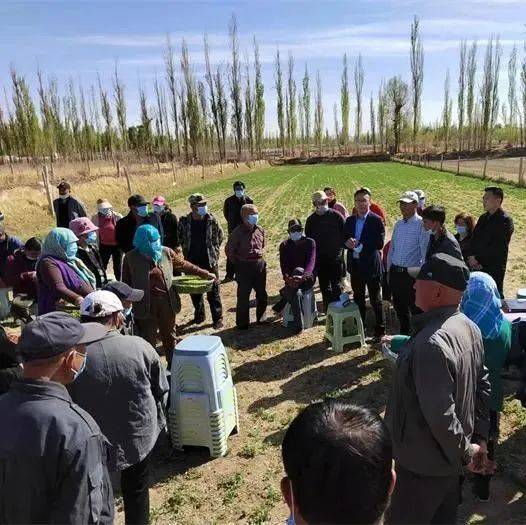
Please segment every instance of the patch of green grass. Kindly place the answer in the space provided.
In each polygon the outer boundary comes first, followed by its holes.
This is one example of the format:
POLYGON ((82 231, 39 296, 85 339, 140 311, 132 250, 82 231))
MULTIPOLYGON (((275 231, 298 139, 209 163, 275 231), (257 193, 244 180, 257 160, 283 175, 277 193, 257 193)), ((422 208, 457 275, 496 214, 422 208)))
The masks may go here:
POLYGON ((281 500, 281 496, 279 492, 271 486, 267 486, 264 497, 264 499, 260 506, 255 509, 250 515, 248 519, 248 523, 252 525, 259 525, 270 522, 270 513, 273 507, 281 500))
POLYGON ((238 491, 243 483, 243 477, 241 473, 237 472, 230 477, 218 483, 217 488, 223 491, 223 504, 228 505, 232 503, 238 496, 238 491))
POLYGON ((257 455, 263 451, 263 447, 260 443, 252 441, 244 444, 242 448, 238 453, 238 456, 244 458, 249 459, 253 458, 257 455))
POLYGON ((515 431, 526 426, 526 409, 522 406, 521 402, 513 398, 513 396, 509 396, 511 397, 506 398, 503 409, 503 414, 508 420, 512 426, 515 431))
POLYGON ((262 409, 262 408, 257 411, 256 415, 261 419, 268 422, 274 422, 276 418, 276 414, 273 412, 267 409, 262 409))

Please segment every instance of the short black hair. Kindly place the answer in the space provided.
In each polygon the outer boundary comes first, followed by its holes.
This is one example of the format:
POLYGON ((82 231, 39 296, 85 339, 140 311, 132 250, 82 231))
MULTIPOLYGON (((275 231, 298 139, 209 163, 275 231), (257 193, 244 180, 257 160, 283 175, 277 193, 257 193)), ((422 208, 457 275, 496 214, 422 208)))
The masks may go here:
POLYGON ((38 238, 34 237, 30 237, 25 243, 24 248, 25 250, 34 251, 41 251, 42 247, 41 241, 38 238))
POLYGON ((234 181, 233 187, 234 191, 236 188, 240 188, 245 189, 245 185, 244 182, 240 181, 236 181, 235 183, 234 181))
POLYGON ((354 196, 355 197, 362 194, 367 195, 370 197, 371 197, 371 193, 369 189, 368 191, 368 188, 359 188, 359 189, 355 191, 354 196))
POLYGON ((389 500, 389 491, 392 481, 392 444, 386 425, 377 413, 365 408, 331 399, 309 405, 292 422, 285 435, 282 447, 282 455, 284 467, 291 484, 295 502, 302 517, 309 523, 333 523, 370 524, 378 522, 386 510, 389 500))
POLYGON ((434 221, 439 221, 442 226, 445 223, 446 217, 446 212, 444 207, 440 205, 430 205, 425 208, 422 212, 422 218, 434 221))
POLYGON ((501 187, 491 186, 485 188, 484 191, 492 193, 494 197, 500 198, 501 201, 505 200, 504 199, 504 192, 501 187))

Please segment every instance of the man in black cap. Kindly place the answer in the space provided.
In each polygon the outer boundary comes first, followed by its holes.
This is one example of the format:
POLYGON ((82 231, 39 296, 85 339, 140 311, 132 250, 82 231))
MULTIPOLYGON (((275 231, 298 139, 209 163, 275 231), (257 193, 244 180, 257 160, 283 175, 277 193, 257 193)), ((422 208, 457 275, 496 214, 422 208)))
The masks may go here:
MULTIPOLYGON (((229 236, 236 227, 242 224, 241 209, 244 204, 253 204, 253 200, 246 194, 245 185, 242 181, 236 181, 233 185, 234 194, 230 196, 225 200, 223 210, 224 216, 227 222, 228 230, 229 236)), ((235 271, 234 264, 227 259, 226 268, 226 274, 224 282, 228 282, 233 280, 235 276, 235 271)))
POLYGON ((125 253, 134 249, 133 242, 136 229, 141 225, 146 224, 150 224, 157 228, 161 236, 161 243, 163 239, 163 230, 159 214, 149 212, 149 203, 141 194, 136 194, 129 197, 128 201, 129 213, 117 222, 115 231, 117 243, 120 249, 125 253))
POLYGON ((121 333, 124 335, 137 335, 135 332, 135 324, 133 312, 133 304, 142 300, 144 296, 144 291, 139 289, 133 288, 121 281, 109 281, 103 288, 103 290, 109 291, 115 294, 122 302, 124 309, 122 313, 124 318, 123 326, 121 328, 121 333))
POLYGON ((87 215, 84 204, 79 200, 71 196, 71 187, 69 183, 63 180, 58 185, 59 197, 53 201, 53 205, 57 223, 57 227, 69 228, 69 223, 74 219, 81 217, 87 217, 87 215))
POLYGON ((84 370, 86 359, 86 345, 103 338, 108 330, 98 323, 82 324, 63 312, 53 312, 38 318, 23 329, 18 348, 24 364, 23 379, 13 382, 8 393, 0 397, 0 477, 3 481, 0 493, 0 505, 1 521, 7 523, 76 523, 99 524, 113 523, 113 494, 107 468, 108 444, 95 421, 88 413, 73 403, 64 385, 73 382, 84 370))
POLYGON ((421 268, 415 284, 416 305, 424 312, 414 317, 415 333, 399 351, 393 386, 386 413, 386 421, 391 432, 397 477, 397 482, 392 499, 390 524, 455 523, 460 494, 460 478, 465 464, 475 472, 484 464, 489 426, 489 403, 490 387, 487 370, 484 365, 484 350, 480 329, 457 309, 469 277, 469 271, 464 262, 449 255, 440 253, 432 256, 421 268))

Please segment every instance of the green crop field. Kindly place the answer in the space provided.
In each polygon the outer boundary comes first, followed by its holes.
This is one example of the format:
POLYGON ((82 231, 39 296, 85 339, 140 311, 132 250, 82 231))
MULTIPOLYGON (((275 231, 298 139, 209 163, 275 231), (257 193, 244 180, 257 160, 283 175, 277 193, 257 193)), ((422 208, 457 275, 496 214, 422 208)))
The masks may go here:
MULTIPOLYGON (((300 408, 314 400, 328 396, 365 405, 383 412, 389 393, 391 369, 383 360, 377 349, 368 347, 351 349, 341 354, 332 354, 323 340, 324 326, 317 326, 293 338, 276 318, 269 326, 257 326, 242 335, 234 329, 235 282, 221 286, 221 293, 225 310, 225 329, 219 332, 228 351, 239 399, 240 415, 240 435, 229 438, 229 451, 226 457, 210 461, 206 451, 191 450, 174 455, 165 445, 157 457, 154 473, 155 486, 151 493, 153 513, 152 521, 158 523, 282 523, 289 513, 280 498, 279 485, 282 474, 280 446, 285 429, 300 408)), ((481 195, 486 182, 395 163, 376 163, 351 165, 321 165, 294 167, 273 167, 240 176, 259 208, 261 223, 268 233, 267 259, 270 269, 267 288, 273 302, 281 285, 276 246, 285 236, 286 224, 290 217, 306 218, 312 209, 309 195, 315 190, 330 184, 336 188, 340 199, 350 208, 355 188, 366 184, 372 191, 373 197, 387 209, 389 228, 398 216, 397 197, 407 189, 423 188, 429 196, 428 201, 446 205, 450 225, 455 212, 466 211, 478 216, 481 212, 481 195)), ((522 521, 526 508, 522 494, 511 477, 526 479, 523 469, 526 446, 526 411, 511 397, 516 384, 508 382, 506 386, 508 395, 502 420, 502 434, 498 457, 500 472, 493 483, 492 505, 475 502, 467 487, 461 513, 463 521, 474 523, 516 523, 522 521)), ((526 281, 523 253, 526 216, 526 191, 507 185, 505 206, 513 216, 516 226, 507 282, 509 291, 526 281)), ((193 191, 200 191, 208 197, 210 210, 222 219, 222 202, 230 194, 234 178, 202 184, 188 190, 174 192, 170 199, 177 214, 189 212, 186 197, 193 191)), ((192 314, 190 301, 183 295, 183 309, 177 323, 181 326, 192 314)), ((213 333, 209 323, 197 330, 201 333, 213 333)), ((183 327, 178 335, 188 335, 196 330, 183 327)))

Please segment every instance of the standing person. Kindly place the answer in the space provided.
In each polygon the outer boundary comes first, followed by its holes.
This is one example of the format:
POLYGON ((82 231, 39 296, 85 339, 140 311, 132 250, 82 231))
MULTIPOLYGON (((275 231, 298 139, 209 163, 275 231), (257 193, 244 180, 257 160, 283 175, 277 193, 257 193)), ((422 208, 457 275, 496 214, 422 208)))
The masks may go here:
POLYGON ((138 226, 134 239, 135 248, 124 256, 122 280, 133 288, 144 291, 143 299, 133 304, 133 311, 140 335, 155 348, 159 330, 165 357, 170 368, 176 341, 176 315, 180 310, 180 299, 172 284, 174 269, 186 273, 197 275, 206 279, 216 279, 215 275, 190 263, 179 253, 162 246, 159 231, 150 224, 138 226))
POLYGON ((446 253, 463 261, 462 253, 458 242, 454 236, 447 229, 445 225, 446 216, 445 207, 438 205, 430 205, 423 210, 421 214, 424 227, 430 233, 430 237, 428 247, 426 254, 426 260, 436 253, 446 253))
POLYGON ((501 373, 512 345, 512 323, 504 317, 500 296, 495 282, 490 275, 480 272, 472 272, 460 305, 460 310, 480 328, 484 347, 484 358, 485 364, 489 371, 489 379, 491 386, 491 393, 489 406, 490 426, 487 446, 488 450, 488 460, 485 466, 484 472, 474 474, 474 488, 476 496, 483 501, 488 501, 490 494, 490 482, 496 468, 495 457, 499 436, 499 429, 500 413, 503 407, 503 400, 504 396, 501 373))
POLYGON ((303 316, 301 301, 304 293, 311 291, 315 283, 316 245, 313 239, 305 237, 301 221, 297 219, 291 219, 288 224, 288 234, 289 238, 281 243, 279 248, 280 260, 280 267, 285 285, 280 291, 281 299, 272 307, 276 313, 281 312, 287 303, 291 304, 291 309, 294 319, 294 331, 299 334, 304 328, 303 316))
POLYGON ((424 191, 420 189, 417 189, 413 191, 415 192, 418 198, 417 214, 421 216, 426 204, 426 196, 424 191))
POLYGON ((76 218, 81 217, 87 217, 85 206, 81 201, 71 196, 71 187, 69 183, 63 180, 59 184, 57 188, 59 192, 59 197, 53 201, 53 205, 57 223, 57 227, 68 228, 71 221, 76 218))
POLYGON ((116 227, 116 239, 119 247, 125 254, 134 249, 133 244, 135 233, 139 226, 146 224, 153 225, 159 232, 162 243, 163 231, 161 220, 158 214, 149 212, 149 203, 141 194, 136 194, 129 197, 128 201, 129 213, 117 222, 116 227))
POLYGON ((340 214, 345 221, 349 215, 349 213, 344 204, 338 201, 337 198, 335 189, 332 187, 325 187, 323 191, 324 191, 328 199, 329 208, 340 214))
POLYGON ((178 231, 178 220, 176 216, 172 211, 166 202, 166 200, 162 195, 158 195, 153 198, 152 203, 154 213, 159 215, 161 222, 164 236, 163 237, 163 245, 174 250, 180 246, 178 231))
MULTIPOLYGON (((179 236, 185 258, 190 262, 216 275, 216 280, 207 295, 207 299, 210 307, 214 329, 218 330, 223 327, 223 314, 219 286, 219 258, 220 248, 224 238, 223 230, 214 215, 209 212, 206 200, 202 194, 191 194, 188 200, 192 211, 187 215, 181 217, 179 224, 179 236)), ((194 306, 194 315, 193 324, 202 324, 205 320, 205 308, 202 294, 192 294, 191 299, 194 306)))
POLYGON ((4 278, 5 267, 9 257, 13 255, 15 251, 21 249, 24 244, 19 238, 7 234, 5 230, 4 220, 4 216, 0 211, 0 319, 4 319, 9 315, 10 311, 9 299, 8 295, 9 289, 9 285, 5 283, 4 278))
POLYGON ((26 523, 112 524, 114 516, 113 492, 107 468, 108 444, 92 416, 73 403, 65 386, 80 377, 86 364, 86 346, 104 337, 107 328, 96 323, 83 324, 63 312, 54 312, 38 318, 24 327, 17 349, 23 359, 23 379, 13 382, 8 393, 0 397, 0 416, 2 424, 0 435, 0 470, 3 482, 0 492, 0 507, 3 523, 26 523))
POLYGON ((488 187, 484 189, 483 204, 485 213, 481 215, 474 229, 471 250, 468 259, 468 265, 471 269, 485 272, 492 276, 502 297, 503 297, 503 286, 508 256, 509 245, 514 229, 513 219, 502 209, 504 193, 500 187, 488 187))
POLYGON ((96 291, 84 298, 80 308, 82 322, 99 323, 106 331, 105 337, 88 345, 86 366, 81 376, 69 386, 72 399, 92 416, 117 453, 114 467, 120 474, 126 524, 149 524, 149 476, 151 461, 151 454, 160 433, 166 426, 164 411, 169 386, 165 371, 155 350, 148 342, 139 337, 121 335, 123 305, 116 295, 108 291, 96 291))
POLYGON ((341 276, 341 262, 343 258, 343 232, 345 222, 339 213, 329 208, 327 196, 324 191, 317 191, 312 196, 312 202, 315 210, 307 219, 305 225, 305 235, 316 242, 316 269, 323 300, 325 312, 327 311, 328 304, 339 299, 342 289, 340 284, 341 276))
POLYGON ((456 523, 460 492, 460 477, 463 471, 463 464, 471 463, 472 471, 484 466, 489 425, 489 405, 490 387, 484 362, 484 349, 480 330, 458 308, 469 277, 469 270, 461 260, 442 253, 432 256, 422 267, 416 281, 416 305, 424 312, 414 319, 415 333, 399 351, 393 385, 386 412, 386 421, 390 429, 396 466, 397 482, 392 499, 390 524, 456 523))
POLYGON ((266 322, 266 312, 268 297, 266 290, 266 263, 264 259, 265 247, 265 231, 258 225, 259 215, 256 206, 252 204, 245 204, 241 210, 242 224, 235 228, 231 234, 226 245, 225 250, 228 259, 234 266, 237 284, 236 327, 240 330, 248 329, 250 320, 249 299, 253 288, 256 295, 256 317, 258 325, 266 322))
POLYGON ((95 276, 77 256, 78 251, 77 238, 69 228, 53 228, 45 239, 42 248, 42 254, 37 263, 36 267, 38 286, 38 314, 42 315, 56 310, 58 301, 63 301, 78 306, 84 297, 94 290, 96 283, 95 276))
MULTIPOLYGON (((370 211, 381 217, 384 226, 386 223, 386 213, 382 206, 378 203, 372 200, 372 193, 370 189, 366 187, 361 187, 358 191, 367 193, 370 197, 370 211)), ((357 215, 357 210, 355 206, 352 211, 352 215, 357 215)))
POLYGON ((425 230, 422 219, 417 213, 418 197, 414 192, 409 191, 404 193, 399 200, 402 219, 398 220, 394 226, 387 258, 387 266, 389 274, 389 283, 392 295, 392 300, 400 325, 400 334, 410 335, 410 325, 411 315, 418 313, 415 303, 414 279, 408 272, 409 268, 421 267, 425 260, 429 241, 429 233, 425 230))
POLYGON ((107 281, 107 277, 102 258, 97 247, 97 233, 98 229, 89 218, 79 218, 71 221, 69 227, 78 238, 78 248, 77 257, 82 261, 95 277, 96 281, 96 288, 101 288, 107 281))
MULTIPOLYGON (((233 185, 234 194, 230 196, 225 200, 223 210, 224 217, 227 222, 228 234, 229 235, 240 225, 243 223, 241 216, 241 208, 247 204, 253 204, 253 200, 246 194, 246 188, 244 182, 240 181, 236 181, 233 185)), ((225 283, 234 280, 235 276, 234 264, 227 259, 226 268, 226 275, 224 281, 225 283)))
POLYGON ((455 237, 458 242, 465 262, 468 263, 468 259, 472 249, 471 246, 472 244, 473 232, 475 225, 473 217, 465 213, 461 213, 456 215, 454 220, 456 232, 455 237))
POLYGON ((92 220, 93 224, 99 228, 98 233, 98 246, 104 269, 106 272, 110 258, 112 259, 113 271, 116 280, 120 280, 121 275, 122 257, 122 252, 117 244, 116 231, 116 224, 122 218, 122 214, 115 212, 110 202, 106 200, 100 199, 97 202, 97 214, 93 215, 92 220))
POLYGON ((379 415, 365 408, 331 399, 309 405, 292 421, 284 437, 282 448, 282 459, 286 476, 281 480, 281 491, 291 515, 287 522, 300 525, 329 524, 362 524, 377 525, 382 523, 397 476, 392 468, 392 445, 388 430, 379 415))
POLYGON ((137 335, 135 332, 135 322, 133 312, 133 304, 142 300, 144 296, 144 291, 142 290, 132 288, 125 283, 120 281, 109 281, 102 289, 113 293, 121 300, 124 309, 122 313, 123 315, 123 325, 121 331, 122 335, 137 335))
POLYGON ((385 237, 385 228, 381 218, 370 210, 370 195, 365 189, 360 189, 355 192, 354 204, 358 214, 347 218, 344 229, 345 246, 348 251, 347 259, 354 299, 360 310, 362 320, 365 326, 366 314, 365 296, 366 286, 369 293, 369 299, 374 311, 376 321, 374 334, 374 341, 378 343, 385 332, 385 326, 381 293, 382 275, 383 276, 381 254, 385 237))
POLYGON ((37 308, 38 286, 36 272, 36 267, 37 261, 41 254, 42 244, 35 236, 26 241, 23 248, 16 250, 14 254, 8 257, 7 263, 4 269, 4 277, 5 283, 13 289, 13 297, 12 310, 23 319, 28 320, 37 313, 37 308))

